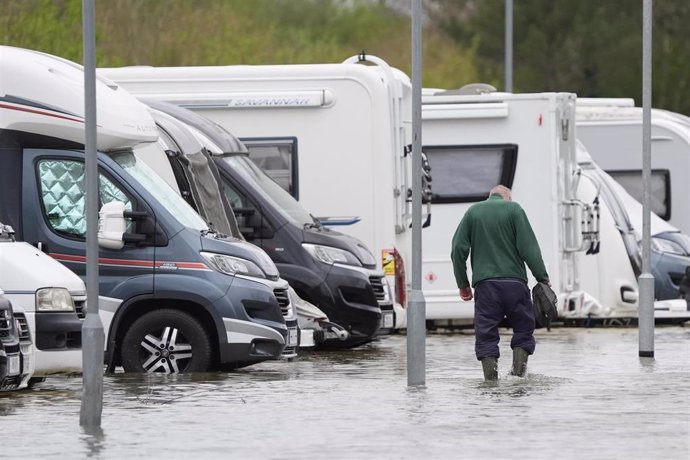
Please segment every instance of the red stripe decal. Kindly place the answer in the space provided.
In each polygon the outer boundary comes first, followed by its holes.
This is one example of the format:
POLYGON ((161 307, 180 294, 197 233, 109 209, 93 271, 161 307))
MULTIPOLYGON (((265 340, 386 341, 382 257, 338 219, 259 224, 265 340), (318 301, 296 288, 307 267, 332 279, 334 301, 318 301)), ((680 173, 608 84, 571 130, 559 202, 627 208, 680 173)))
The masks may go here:
POLYGON ((0 107, 3 108, 31 113, 42 115, 73 121, 80 123, 84 123, 84 120, 64 115, 59 115, 55 113, 34 109, 30 109, 25 107, 8 105, 0 102, 0 107))
POLYGON ((157 262, 156 266, 159 267, 163 265, 174 265, 178 268, 183 269, 198 269, 209 270, 208 266, 202 263, 184 262, 157 262))
MULTIPOLYGON (((147 268, 159 268, 165 265, 182 269, 192 269, 209 270, 208 266, 203 263, 187 262, 180 262, 162 261, 156 262, 144 260, 131 260, 123 259, 99 258, 97 263, 105 265, 127 266, 131 266, 147 268)), ((66 254, 51 253, 50 256, 57 260, 71 262, 86 263, 86 257, 82 256, 66 254)))
POLYGON ((66 254, 50 253, 49 255, 54 258, 58 260, 70 261, 79 262, 85 262, 87 257, 83 256, 70 255, 66 254))

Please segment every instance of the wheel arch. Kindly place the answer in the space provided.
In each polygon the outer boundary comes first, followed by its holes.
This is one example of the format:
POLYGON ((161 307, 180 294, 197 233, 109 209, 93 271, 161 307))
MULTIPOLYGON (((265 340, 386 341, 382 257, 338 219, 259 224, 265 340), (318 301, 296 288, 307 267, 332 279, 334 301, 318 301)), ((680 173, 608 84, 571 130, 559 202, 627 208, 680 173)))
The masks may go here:
POLYGON ((192 295, 178 295, 174 297, 164 297, 142 296, 124 303, 118 310, 111 324, 106 357, 109 372, 113 372, 115 367, 121 365, 121 349, 122 341, 127 331, 137 319, 148 313, 156 310, 171 309, 178 310, 186 313, 198 320, 209 336, 213 351, 212 362, 216 367, 219 362, 221 338, 227 340, 222 322, 217 316, 213 314, 210 307, 192 295))

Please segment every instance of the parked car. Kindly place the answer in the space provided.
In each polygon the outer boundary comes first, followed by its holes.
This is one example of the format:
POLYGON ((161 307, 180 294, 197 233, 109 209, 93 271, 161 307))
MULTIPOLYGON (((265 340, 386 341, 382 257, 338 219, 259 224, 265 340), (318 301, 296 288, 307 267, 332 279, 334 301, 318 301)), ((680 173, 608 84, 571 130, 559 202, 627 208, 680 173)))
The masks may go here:
POLYGON ((18 308, 16 314, 10 301, 6 299, 0 289, 0 391, 13 390, 26 388, 33 374, 35 364, 33 346, 24 311, 18 308))
POLYGON ((21 316, 27 322, 26 326, 31 332, 35 355, 35 371, 31 381, 42 380, 51 375, 77 373, 82 372, 81 332, 86 303, 86 290, 84 282, 74 273, 59 262, 42 251, 26 242, 16 240, 13 228, 0 222, 0 286, 4 291, 5 296, 12 304, 16 313, 19 308, 23 309, 21 316))

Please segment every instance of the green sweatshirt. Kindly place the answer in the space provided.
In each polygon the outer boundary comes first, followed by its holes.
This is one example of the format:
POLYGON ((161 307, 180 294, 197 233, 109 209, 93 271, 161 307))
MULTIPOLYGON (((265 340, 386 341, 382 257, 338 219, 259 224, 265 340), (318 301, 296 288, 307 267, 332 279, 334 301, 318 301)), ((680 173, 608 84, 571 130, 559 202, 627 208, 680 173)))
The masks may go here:
POLYGON ((525 262, 538 282, 550 282, 541 254, 540 248, 525 212, 518 203, 506 201, 498 194, 492 194, 487 200, 471 206, 461 221, 453 237, 451 257, 458 289, 470 286, 467 274, 466 259, 470 255, 472 271, 472 286, 483 280, 491 278, 510 277, 519 278, 527 281, 525 262))

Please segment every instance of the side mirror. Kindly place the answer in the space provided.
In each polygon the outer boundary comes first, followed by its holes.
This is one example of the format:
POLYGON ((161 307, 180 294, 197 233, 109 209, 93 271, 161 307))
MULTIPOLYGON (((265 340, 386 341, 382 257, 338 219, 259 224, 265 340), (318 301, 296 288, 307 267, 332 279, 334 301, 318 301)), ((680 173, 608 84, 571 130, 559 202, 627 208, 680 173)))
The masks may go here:
POLYGON ((124 241, 123 236, 126 230, 126 223, 124 215, 125 209, 125 204, 117 201, 113 201, 103 205, 99 212, 98 233, 98 243, 101 247, 113 250, 120 250, 124 245, 124 241))

